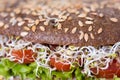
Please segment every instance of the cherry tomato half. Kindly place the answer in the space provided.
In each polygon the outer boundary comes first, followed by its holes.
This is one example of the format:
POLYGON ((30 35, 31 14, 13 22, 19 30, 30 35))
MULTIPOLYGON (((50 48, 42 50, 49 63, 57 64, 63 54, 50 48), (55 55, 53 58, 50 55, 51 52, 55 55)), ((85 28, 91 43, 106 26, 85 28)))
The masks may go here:
MULTIPOLYGON (((120 64, 117 60, 113 60, 112 64, 111 62, 108 68, 103 70, 101 69, 99 69, 99 73, 96 75, 95 76, 99 78, 109 78, 107 79, 112 78, 116 75, 118 77, 120 77, 120 64)), ((96 68, 92 68, 91 70, 96 73, 97 69, 96 71, 96 68)))
POLYGON ((59 61, 58 59, 58 61, 54 58, 50 58, 50 64, 53 68, 54 67, 59 71, 70 71, 70 64, 65 61, 59 61))
POLYGON ((29 49, 24 49, 26 50, 19 49, 21 50, 13 50, 12 52, 12 56, 16 57, 15 58, 15 62, 19 62, 19 59, 21 62, 23 58, 23 63, 27 64, 35 61, 34 60, 34 59, 36 55, 33 51, 29 49))

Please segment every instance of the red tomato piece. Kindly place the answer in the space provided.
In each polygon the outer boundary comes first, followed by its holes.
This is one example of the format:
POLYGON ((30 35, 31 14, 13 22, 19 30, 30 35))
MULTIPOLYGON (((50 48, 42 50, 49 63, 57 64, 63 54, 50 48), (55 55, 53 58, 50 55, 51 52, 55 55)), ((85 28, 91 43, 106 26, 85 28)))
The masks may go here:
POLYGON ((62 61, 62 62, 58 60, 58 61, 54 59, 56 58, 50 58, 50 64, 53 68, 54 67, 59 71, 70 71, 70 64, 65 61, 62 61))
MULTIPOLYGON (((116 75, 118 77, 120 77, 120 64, 117 60, 113 60, 112 64, 111 62, 108 68, 103 70, 101 69, 99 69, 99 73, 96 75, 95 76, 99 78, 109 78, 107 79, 112 78, 116 75)), ((96 68, 92 68, 91 70, 96 73, 97 72, 96 68)))
POLYGON ((19 49, 21 50, 13 50, 12 52, 12 56, 16 57, 15 58, 15 62, 19 62, 20 59, 22 61, 23 59, 23 63, 27 64, 35 61, 34 60, 34 59, 36 55, 32 50, 28 49, 29 50, 25 49, 26 50, 19 49))
POLYGON ((55 58, 50 58, 50 64, 53 68, 55 65, 55 58))

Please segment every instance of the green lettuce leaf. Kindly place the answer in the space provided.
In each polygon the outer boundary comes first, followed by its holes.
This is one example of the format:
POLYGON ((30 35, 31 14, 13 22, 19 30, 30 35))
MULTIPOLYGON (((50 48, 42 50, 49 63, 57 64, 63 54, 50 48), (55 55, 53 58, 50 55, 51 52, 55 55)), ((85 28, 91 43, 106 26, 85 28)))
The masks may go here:
POLYGON ((63 72, 59 71, 61 72, 57 71, 52 71, 52 76, 56 76, 55 77, 56 80, 62 79, 63 80, 72 79, 72 74, 74 70, 73 68, 71 71, 67 72, 63 72))
POLYGON ((39 67, 37 73, 38 77, 42 79, 43 80, 52 80, 52 76, 49 70, 49 69, 43 67, 39 67))
POLYGON ((75 70, 75 74, 76 80, 83 80, 84 76, 81 72, 81 69, 79 67, 75 70))
POLYGON ((89 78, 82 74, 81 72, 81 68, 77 67, 76 69, 76 67, 72 67, 70 71, 66 72, 57 71, 53 71, 49 72, 51 71, 47 68, 43 67, 39 67, 37 71, 36 72, 37 66, 38 65, 34 62, 30 64, 21 64, 14 62, 9 61, 8 59, 1 59, 0 64, 0 75, 3 75, 6 79, 6 80, 11 76, 20 76, 21 78, 21 80, 26 80, 24 79, 29 78, 29 80, 36 80, 36 77, 40 78, 42 80, 54 80, 52 79, 56 80, 60 80, 58 79, 64 80, 68 80, 66 79, 72 80, 73 74, 75 75, 76 80, 94 80, 93 78, 89 78))
POLYGON ((33 71, 33 67, 31 67, 28 65, 24 64, 20 64, 13 62, 12 62, 7 59, 1 59, 0 64, 0 75, 2 75, 7 79, 11 76, 20 76, 21 78, 21 80, 24 80, 26 78, 31 78, 29 79, 34 80, 35 78, 35 74, 34 76, 32 69, 33 71))

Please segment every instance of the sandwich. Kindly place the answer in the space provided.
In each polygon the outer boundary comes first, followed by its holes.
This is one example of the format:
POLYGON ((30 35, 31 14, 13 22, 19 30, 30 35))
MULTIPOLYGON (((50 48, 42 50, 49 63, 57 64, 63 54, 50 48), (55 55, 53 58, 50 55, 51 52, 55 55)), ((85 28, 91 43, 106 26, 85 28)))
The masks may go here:
POLYGON ((85 80, 108 79, 108 80, 112 79, 119 80, 120 74, 120 0, 100 0, 102 1, 97 0, 93 1, 93 0, 86 1, 86 0, 81 1, 77 0, 10 0, 12 1, 6 0, 1 0, 0 3, 0 78, 3 80, 43 80, 85 80))

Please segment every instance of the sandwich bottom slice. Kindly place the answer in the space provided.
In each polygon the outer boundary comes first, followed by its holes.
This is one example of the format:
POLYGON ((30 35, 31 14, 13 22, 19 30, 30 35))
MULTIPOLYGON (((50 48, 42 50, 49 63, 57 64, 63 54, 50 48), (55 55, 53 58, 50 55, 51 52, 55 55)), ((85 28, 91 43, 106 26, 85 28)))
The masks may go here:
POLYGON ((4 80, 14 80, 19 78, 21 80, 34 80, 38 79, 43 80, 87 80, 93 80, 97 79, 97 80, 106 78, 109 79, 113 79, 118 80, 120 76, 120 56, 119 58, 120 52, 120 42, 116 42, 114 45, 104 46, 95 47, 93 46, 89 46, 77 47, 69 45, 62 45, 64 46, 45 44, 34 43, 26 41, 25 41, 18 37, 14 37, 12 36, 8 37, 1 35, 0 36, 0 78, 4 80))

